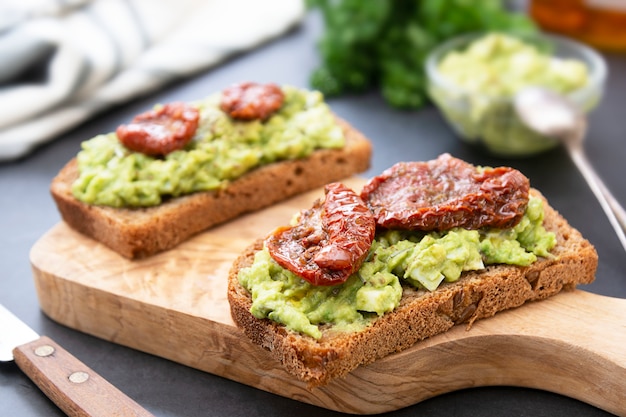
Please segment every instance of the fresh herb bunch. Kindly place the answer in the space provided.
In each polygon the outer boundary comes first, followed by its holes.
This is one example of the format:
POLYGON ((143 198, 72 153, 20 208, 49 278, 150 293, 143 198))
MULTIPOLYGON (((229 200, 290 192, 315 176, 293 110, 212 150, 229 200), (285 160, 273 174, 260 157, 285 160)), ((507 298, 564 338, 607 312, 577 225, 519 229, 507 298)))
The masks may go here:
POLYGON ((319 41, 318 48, 323 63, 311 74, 310 85, 330 97, 349 92, 360 92, 375 86, 379 86, 386 101, 393 107, 418 109, 427 103, 426 80, 424 67, 425 59, 434 46, 447 39, 466 32, 495 31, 511 33, 531 33, 537 30, 531 19, 522 13, 510 11, 503 0, 307 0, 307 7, 321 11, 325 26, 324 34, 319 41))

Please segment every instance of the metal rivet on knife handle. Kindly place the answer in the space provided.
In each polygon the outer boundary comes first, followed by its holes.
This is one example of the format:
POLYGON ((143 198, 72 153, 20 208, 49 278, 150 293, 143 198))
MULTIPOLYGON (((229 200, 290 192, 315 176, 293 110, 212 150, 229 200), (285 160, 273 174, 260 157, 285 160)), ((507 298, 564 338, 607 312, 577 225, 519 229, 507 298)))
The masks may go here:
POLYGON ((41 357, 45 357, 49 356, 54 353, 55 350, 53 346, 47 345, 43 345, 37 347, 34 352, 37 356, 41 357))
POLYGON ((89 374, 85 372, 79 371, 73 373, 69 376, 69 380, 73 383, 78 384, 86 382, 89 378, 89 374))

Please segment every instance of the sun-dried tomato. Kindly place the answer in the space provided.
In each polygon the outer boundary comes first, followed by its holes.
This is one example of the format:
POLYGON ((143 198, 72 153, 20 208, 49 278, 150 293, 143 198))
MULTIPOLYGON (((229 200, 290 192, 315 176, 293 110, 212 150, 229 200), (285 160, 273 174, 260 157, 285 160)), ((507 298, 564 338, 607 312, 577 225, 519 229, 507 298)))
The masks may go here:
POLYGON ((378 176, 371 179, 364 187, 361 193, 361 197, 373 212, 378 226, 383 228, 431 231, 442 231, 457 227, 476 229, 487 226, 502 228, 512 227, 520 221, 528 203, 530 183, 528 179, 520 172, 510 167, 486 168, 481 169, 444 153, 437 159, 426 162, 404 162, 396 164, 378 176))
POLYGON ((159 108, 145 112, 134 117, 130 124, 119 126, 116 131, 117 136, 123 145, 134 151, 153 156, 160 156, 185 147, 195 134, 199 123, 199 113, 197 109, 187 104, 179 102, 173 102, 159 108))
POLYGON ((220 107, 225 112, 235 119, 248 120, 252 120, 256 119, 265 120, 275 112, 281 108, 284 100, 284 95, 280 87, 274 84, 261 84, 250 82, 246 82, 233 85, 223 90, 220 107))
POLYGON ((375 225, 373 216, 365 204, 356 193, 341 183, 332 183, 325 186, 325 198, 315 202, 312 208, 302 212, 297 225, 276 229, 266 240, 266 244, 273 259, 280 265, 315 285, 333 285, 345 282, 362 264, 374 239, 375 225))

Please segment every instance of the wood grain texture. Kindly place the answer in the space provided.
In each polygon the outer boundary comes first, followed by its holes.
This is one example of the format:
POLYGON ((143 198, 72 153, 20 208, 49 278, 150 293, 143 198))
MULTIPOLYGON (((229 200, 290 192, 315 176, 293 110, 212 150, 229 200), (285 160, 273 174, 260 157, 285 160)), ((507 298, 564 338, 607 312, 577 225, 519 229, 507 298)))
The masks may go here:
POLYGON ((112 416, 127 417, 149 417, 153 415, 124 394, 94 371, 53 341, 44 336, 37 340, 14 349, 15 361, 25 374, 60 408, 70 417, 108 417, 112 416))
MULTIPOLYGON (((406 351, 389 356, 322 387, 310 390, 282 370, 266 351, 251 343, 233 323, 226 298, 227 272, 236 256, 256 238, 285 223, 299 210, 310 206, 314 199, 322 196, 322 190, 316 190, 208 231, 167 252, 142 260, 130 261, 60 223, 39 239, 31 251, 31 262, 41 308, 52 319, 77 330, 280 395, 333 410, 357 414, 371 414, 395 410, 447 392, 465 388, 493 385, 509 385, 543 389, 578 399, 618 415, 626 415, 626 348, 626 300, 600 296, 578 290, 498 314, 494 317, 476 322, 470 330, 460 325, 446 333, 421 342, 406 351)), ((358 189, 364 179, 352 178, 345 183, 358 189)))

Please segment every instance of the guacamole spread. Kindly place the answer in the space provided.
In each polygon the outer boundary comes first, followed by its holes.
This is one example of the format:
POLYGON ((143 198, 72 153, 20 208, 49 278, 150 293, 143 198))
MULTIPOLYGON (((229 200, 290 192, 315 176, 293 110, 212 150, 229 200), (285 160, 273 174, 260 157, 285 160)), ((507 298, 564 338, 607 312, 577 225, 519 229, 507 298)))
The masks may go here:
MULTIPOLYGON (((517 92, 526 87, 533 86, 544 87, 561 94, 567 95, 586 86, 589 82, 589 70, 584 62, 574 59, 556 58, 548 46, 500 33, 490 33, 474 40, 464 48, 449 52, 442 57, 437 66, 437 70, 447 85, 432 83, 429 88, 430 95, 463 138, 473 143, 481 143, 494 154, 506 156, 529 155, 554 147, 559 143, 540 136, 524 126, 516 116, 511 100, 517 92)), ((595 104, 597 97, 593 97, 591 101, 579 104, 587 111, 595 104)))
POLYGON ((473 41, 466 49, 449 53, 439 62, 439 70, 445 78, 467 91, 471 91, 477 94, 503 98, 511 97, 522 88, 531 85, 547 86, 559 93, 568 93, 585 85, 588 81, 588 70, 583 62, 571 59, 558 59, 538 46, 509 35, 493 33, 473 41))
POLYGON ((257 252, 253 264, 239 272, 239 282, 251 293, 253 302, 251 312, 256 318, 267 318, 283 324, 291 330, 305 334, 317 339, 321 337, 320 324, 332 325, 335 331, 348 331, 362 328, 371 323, 372 319, 396 308, 402 296, 402 285, 408 285, 422 290, 435 291, 442 282, 453 282, 459 279, 463 271, 483 269, 487 264, 501 263, 526 266, 534 262, 538 256, 550 257, 549 251, 557 244, 554 233, 546 231, 542 224, 544 215, 542 199, 531 197, 523 219, 514 228, 505 230, 495 229, 468 230, 457 228, 444 232, 427 233, 392 230, 377 234, 366 260, 358 271, 342 284, 334 286, 315 286, 279 266, 271 257, 266 249, 257 252))
POLYGON ((84 142, 77 158, 80 177, 74 182, 72 190, 75 197, 85 203, 121 207, 153 206, 160 204, 164 198, 175 197, 195 192, 219 189, 254 168, 277 161, 306 157, 319 148, 340 148, 344 146, 344 137, 321 93, 285 86, 281 88, 285 97, 282 107, 267 120, 239 121, 231 118, 219 109, 220 94, 215 94, 194 104, 200 112, 200 122, 193 139, 184 149, 172 152, 163 157, 153 157, 130 151, 121 144, 114 133, 103 134, 84 142))

